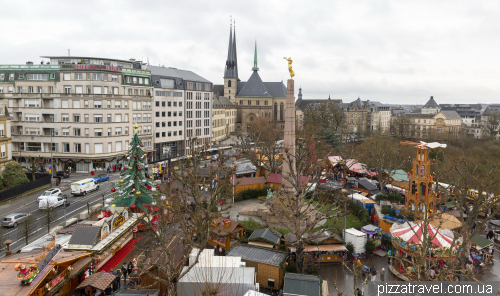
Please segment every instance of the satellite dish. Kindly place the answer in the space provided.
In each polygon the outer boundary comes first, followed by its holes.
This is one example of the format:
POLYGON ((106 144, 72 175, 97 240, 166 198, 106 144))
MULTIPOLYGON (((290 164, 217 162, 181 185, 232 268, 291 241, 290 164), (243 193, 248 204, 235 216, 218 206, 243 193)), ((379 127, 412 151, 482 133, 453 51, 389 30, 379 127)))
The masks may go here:
POLYGON ((177 83, 178 87, 183 87, 183 83, 180 81, 177 83))
POLYGON ((157 79, 155 82, 156 85, 159 85, 160 83, 157 79))

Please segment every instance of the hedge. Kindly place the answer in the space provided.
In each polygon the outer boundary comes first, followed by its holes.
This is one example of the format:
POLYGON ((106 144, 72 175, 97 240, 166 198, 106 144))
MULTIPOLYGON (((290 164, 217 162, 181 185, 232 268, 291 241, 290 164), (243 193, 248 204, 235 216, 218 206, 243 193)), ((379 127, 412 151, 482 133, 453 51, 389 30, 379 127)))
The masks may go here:
POLYGON ((263 188, 264 189, 253 189, 245 190, 240 192, 235 195, 235 202, 243 201, 244 200, 257 198, 261 196, 266 196, 267 194, 267 189, 263 188))

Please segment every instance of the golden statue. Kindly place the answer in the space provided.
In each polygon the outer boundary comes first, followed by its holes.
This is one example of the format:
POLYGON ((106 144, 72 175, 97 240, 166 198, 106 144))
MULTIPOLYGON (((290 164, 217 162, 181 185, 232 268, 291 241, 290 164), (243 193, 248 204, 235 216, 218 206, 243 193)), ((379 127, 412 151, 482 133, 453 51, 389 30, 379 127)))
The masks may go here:
POLYGON ((288 67, 290 74, 292 80, 295 75, 293 70, 292 69, 292 64, 293 60, 290 58, 292 57, 288 58, 284 57, 284 59, 288 61, 288 67))
POLYGON ((137 135, 138 129, 139 131, 139 127, 137 123, 138 122, 136 122, 133 127, 135 135, 136 133, 137 135))

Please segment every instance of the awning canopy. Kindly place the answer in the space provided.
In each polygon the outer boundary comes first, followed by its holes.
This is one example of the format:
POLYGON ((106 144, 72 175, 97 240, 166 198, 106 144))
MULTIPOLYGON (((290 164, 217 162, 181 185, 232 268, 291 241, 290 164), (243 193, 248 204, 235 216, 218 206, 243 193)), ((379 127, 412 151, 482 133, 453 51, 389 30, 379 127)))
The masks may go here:
POLYGON ((318 245, 318 247, 319 251, 334 252, 343 251, 347 251, 347 250, 344 245, 340 244, 335 244, 331 245, 318 245))
POLYGON ((117 277, 107 272, 97 272, 99 273, 92 274, 76 287, 76 289, 83 289, 89 287, 95 288, 104 291, 116 278, 117 277))
POLYGON ((485 238, 482 237, 476 234, 471 238, 471 242, 480 247, 483 248, 487 247, 493 244, 494 243, 490 241, 485 238))
POLYGON ((405 242, 410 243, 420 244, 422 242, 424 233, 424 231, 435 247, 452 247, 453 239, 453 233, 449 230, 442 229, 438 230, 433 225, 429 223, 420 222, 416 223, 410 222, 402 225, 394 224, 391 228, 391 236, 398 237, 405 242))

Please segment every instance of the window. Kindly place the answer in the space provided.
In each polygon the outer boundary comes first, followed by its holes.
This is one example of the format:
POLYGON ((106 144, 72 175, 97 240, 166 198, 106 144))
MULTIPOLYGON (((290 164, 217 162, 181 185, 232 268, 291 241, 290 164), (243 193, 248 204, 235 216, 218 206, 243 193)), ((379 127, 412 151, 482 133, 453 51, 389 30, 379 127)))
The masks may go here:
POLYGON ((243 100, 240 100, 240 103, 238 104, 243 105, 243 100))
POLYGON ((160 106, 160 102, 158 101, 156 101, 155 104, 156 107, 159 107, 160 106))
POLYGON ((120 128, 115 128, 115 134, 116 136, 120 136, 122 131, 122 129, 120 128))
POLYGON ((110 128, 108 128, 107 133, 108 136, 111 136, 112 134, 112 129, 110 128))
POLYGON ((71 86, 65 86, 64 88, 65 94, 70 94, 71 92, 71 86))
POLYGON ((107 74, 103 74, 103 79, 104 81, 108 81, 108 75, 107 74))
POLYGON ((115 114, 115 122, 121 122, 121 114, 115 114))
POLYGON ((438 124, 442 124, 442 121, 440 120, 438 120, 438 124))
POLYGON ((442 131, 442 127, 437 127, 437 131, 440 132, 442 131))
POLYGON ((81 136, 81 132, 80 128, 74 128, 74 136, 81 136))
POLYGON ((267 107, 268 103, 268 100, 265 100, 264 102, 264 106, 265 104, 267 107))
POLYGON ((182 126, 182 121, 177 122, 179 123, 179 126, 182 126))
POLYGON ((9 80, 14 80, 14 74, 12 73, 10 74, 9 75, 9 80))
POLYGON ((62 100, 61 103, 61 107, 64 108, 68 108, 68 100, 62 100))
POLYGON ((81 73, 76 73, 75 75, 75 79, 78 80, 83 80, 83 74, 81 73))
POLYGON ((69 73, 64 73, 63 78, 64 76, 64 80, 71 80, 71 74, 69 73))
POLYGON ((175 80, 171 79, 162 79, 164 78, 160 79, 161 87, 163 88, 167 88, 171 89, 174 88, 175 84, 175 80))
POLYGON ((112 75, 112 82, 118 82, 118 76, 116 75, 112 75))
POLYGON ((116 152, 122 151, 122 142, 120 141, 115 143, 115 148, 116 152))
POLYGON ((138 95, 138 89, 134 89, 134 95, 138 95))
POLYGON ((155 135, 156 138, 159 138, 160 137, 160 133, 158 131, 155 135))
POLYGON ((63 152, 65 153, 69 153, 70 151, 70 144, 68 143, 62 143, 63 147, 63 152))
POLYGON ((94 129, 94 135, 97 137, 102 137, 102 128, 98 128, 94 129))
POLYGON ((94 122, 98 123, 101 122, 102 122, 103 118, 102 120, 102 115, 94 115, 94 122))
POLYGON ((94 101, 94 108, 98 109, 102 108, 102 101, 94 101))
POLYGON ((67 114, 63 114, 62 117, 62 122, 69 122, 69 115, 67 114))
POLYGON ((118 95, 119 91, 118 87, 113 87, 113 94, 118 95))
POLYGON ((162 137, 165 137, 166 136, 166 132, 162 132, 162 137))
POLYGON ((103 144, 101 143, 99 144, 94 144, 94 153, 99 154, 103 153, 103 144))
POLYGON ((2 158, 6 157, 6 146, 7 145, 3 144, 0 146, 1 156, 2 158))
POLYGON ((111 116, 109 113, 107 116, 107 122, 110 123, 111 121, 111 116))
POLYGON ((121 101, 115 101, 115 107, 116 109, 120 109, 121 107, 121 101))
MULTIPOLYGON (((165 117, 166 112, 164 110, 162 113, 162 117, 165 117)), ((170 113, 170 112, 169 111, 169 113, 170 113)))
POLYGON ((125 127, 125 135, 128 135, 128 127, 125 127))
POLYGON ((132 83, 130 82, 132 81, 130 76, 127 76, 126 78, 126 82, 128 83, 132 83))
POLYGON ((65 128, 64 130, 63 128, 63 136, 69 136, 69 129, 65 128))
POLYGON ((89 123, 89 115, 87 114, 83 117, 85 117, 85 123, 89 123))
POLYGON ((101 79, 101 74, 94 74, 93 76, 93 80, 95 80, 100 81, 101 79))
POLYGON ((93 87, 94 94, 102 94, 102 88, 100 87, 93 87))

